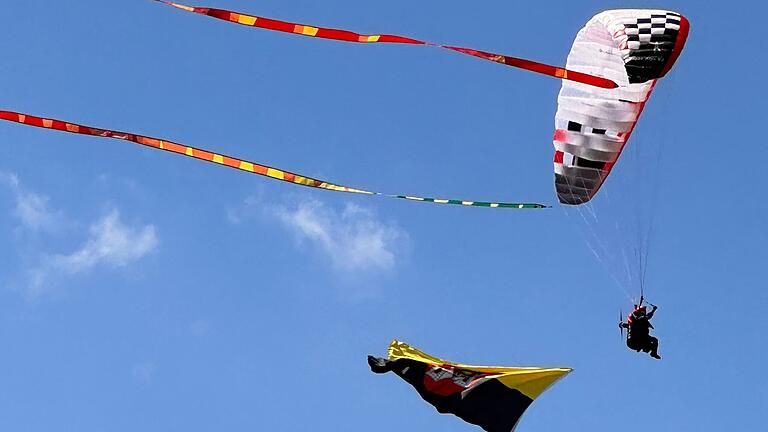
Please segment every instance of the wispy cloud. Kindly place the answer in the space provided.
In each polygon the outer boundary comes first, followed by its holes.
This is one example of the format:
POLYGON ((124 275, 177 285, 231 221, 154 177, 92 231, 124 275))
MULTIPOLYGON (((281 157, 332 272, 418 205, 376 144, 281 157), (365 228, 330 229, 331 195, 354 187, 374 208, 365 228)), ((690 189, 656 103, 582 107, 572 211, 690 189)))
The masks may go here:
POLYGON ((0 193, 4 189, 11 192, 13 199, 13 217, 19 221, 17 228, 19 245, 15 248, 24 265, 21 271, 25 280, 20 287, 20 291, 31 300, 51 292, 63 277, 84 273, 99 267, 118 268, 128 266, 156 250, 159 245, 156 229, 153 225, 130 224, 123 221, 117 208, 110 211, 87 226, 86 238, 78 247, 74 247, 70 253, 52 253, 45 250, 52 244, 61 244, 61 239, 77 233, 72 231, 82 229, 83 225, 78 222, 69 223, 60 210, 52 210, 47 196, 28 189, 16 174, 0 171, 0 193), (56 242, 50 241, 50 234, 67 234, 58 238, 56 242))
POLYGON ((21 224, 26 228, 35 231, 53 231, 61 218, 61 213, 49 209, 49 198, 45 196, 25 189, 22 185, 17 175, 9 173, 0 172, 0 183, 7 187, 13 194, 15 198, 15 206, 13 215, 20 220, 21 224))
POLYGON ((118 210, 112 210, 111 212, 91 225, 89 238, 78 250, 66 255, 58 255, 54 257, 55 266, 69 273, 80 273, 101 264, 105 264, 114 267, 123 267, 139 259, 155 250, 159 243, 154 225, 146 225, 142 227, 132 227, 122 223, 118 210))
POLYGON ((29 281, 26 292, 29 297, 35 298, 46 292, 62 275, 73 275, 91 270, 99 266, 105 266, 115 268, 124 267, 140 259, 156 250, 160 246, 154 225, 134 226, 127 225, 121 220, 119 211, 113 210, 92 224, 89 229, 89 237, 79 248, 68 254, 58 254, 42 259, 43 264, 28 271, 29 281))
POLYGON ((300 203, 293 208, 283 207, 273 207, 274 213, 285 226, 295 233, 301 245, 309 243, 327 255, 336 269, 344 271, 373 270, 390 270, 395 267, 408 239, 408 235, 395 224, 382 222, 373 211, 353 204, 347 204, 342 211, 335 210, 316 200, 309 200, 300 203))

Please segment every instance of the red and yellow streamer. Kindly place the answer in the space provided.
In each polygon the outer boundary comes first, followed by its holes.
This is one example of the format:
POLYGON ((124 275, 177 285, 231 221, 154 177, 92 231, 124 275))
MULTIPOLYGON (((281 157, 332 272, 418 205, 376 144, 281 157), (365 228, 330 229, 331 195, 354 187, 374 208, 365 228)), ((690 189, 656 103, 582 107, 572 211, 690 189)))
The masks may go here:
POLYGON ((0 110, 0 119, 26 125, 72 133, 98 137, 118 139, 216 164, 286 182, 309 187, 333 191, 369 195, 377 195, 406 200, 480 207, 530 209, 548 207, 540 204, 528 203, 491 202, 431 198, 401 195, 382 194, 348 186, 340 185, 257 163, 161 139, 130 133, 92 127, 64 121, 9 111, 0 110))
POLYGON ((240 13, 223 9, 189 6, 165 0, 154 0, 189 12, 208 16, 222 20, 243 25, 271 30, 333 40, 361 43, 393 43, 434 46, 514 67, 562 79, 569 80, 607 89, 618 88, 617 84, 612 80, 520 58, 462 47, 438 44, 401 36, 384 34, 366 35, 356 33, 351 31, 306 25, 240 13))

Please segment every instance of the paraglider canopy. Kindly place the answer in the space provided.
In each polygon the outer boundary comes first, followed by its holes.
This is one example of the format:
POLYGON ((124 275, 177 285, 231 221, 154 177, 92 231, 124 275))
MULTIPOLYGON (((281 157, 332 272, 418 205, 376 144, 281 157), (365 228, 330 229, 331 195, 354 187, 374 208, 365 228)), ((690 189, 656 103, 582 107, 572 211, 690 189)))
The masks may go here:
POLYGON ((566 68, 611 79, 619 84, 618 88, 606 89, 563 80, 555 120, 556 129, 553 140, 555 149, 554 160, 555 186, 559 201, 564 204, 579 205, 592 199, 612 170, 631 135, 657 81, 669 71, 682 51, 688 35, 689 25, 687 19, 678 13, 664 10, 647 10, 628 9, 604 11, 593 17, 578 33, 567 59, 566 68))

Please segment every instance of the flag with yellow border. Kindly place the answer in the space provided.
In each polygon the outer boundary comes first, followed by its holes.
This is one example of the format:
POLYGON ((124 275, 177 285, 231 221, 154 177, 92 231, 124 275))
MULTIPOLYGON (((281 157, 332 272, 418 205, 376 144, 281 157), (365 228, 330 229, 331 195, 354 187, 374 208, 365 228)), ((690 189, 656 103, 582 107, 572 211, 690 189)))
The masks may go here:
POLYGON ((548 388, 572 370, 568 368, 474 366, 450 362, 434 357, 395 339, 390 345, 386 359, 369 356, 368 361, 372 371, 376 373, 393 372, 414 387, 423 399, 432 405, 441 413, 453 414, 467 422, 479 426, 488 432, 510 432, 514 430, 522 415, 532 402, 548 388))

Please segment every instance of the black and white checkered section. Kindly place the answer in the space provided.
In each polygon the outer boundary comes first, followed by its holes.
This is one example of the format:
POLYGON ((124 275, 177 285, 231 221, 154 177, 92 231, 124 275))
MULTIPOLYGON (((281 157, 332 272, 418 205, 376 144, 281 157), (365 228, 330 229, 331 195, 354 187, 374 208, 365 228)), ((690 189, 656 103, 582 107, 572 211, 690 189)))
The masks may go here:
POLYGON ((626 47, 629 51, 622 55, 626 65, 630 82, 637 83, 659 78, 674 49, 681 26, 681 15, 673 12, 650 12, 647 16, 621 21, 627 38, 626 47))
POLYGON ((628 37, 628 46, 630 50, 642 49, 644 44, 656 42, 675 42, 680 28, 681 20, 681 15, 671 12, 664 14, 653 14, 648 18, 640 18, 633 22, 624 23, 625 32, 628 37))
POLYGON ((584 134, 606 135, 612 138, 619 138, 620 133, 604 129, 589 127, 573 121, 568 121, 567 131, 578 132, 584 134))

